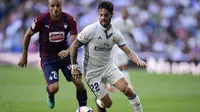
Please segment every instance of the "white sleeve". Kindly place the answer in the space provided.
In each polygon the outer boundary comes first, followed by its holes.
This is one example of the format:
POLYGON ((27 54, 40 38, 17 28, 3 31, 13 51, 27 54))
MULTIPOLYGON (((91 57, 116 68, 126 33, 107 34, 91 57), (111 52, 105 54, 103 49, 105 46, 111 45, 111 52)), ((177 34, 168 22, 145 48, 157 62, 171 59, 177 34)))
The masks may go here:
POLYGON ((117 37, 116 43, 119 47, 122 46, 126 45, 126 42, 123 36, 120 31, 117 31, 117 35, 116 39, 117 37))
POLYGON ((93 28, 90 26, 85 27, 80 33, 79 33, 77 37, 78 41, 82 42, 84 44, 88 43, 92 38, 93 34, 93 28))

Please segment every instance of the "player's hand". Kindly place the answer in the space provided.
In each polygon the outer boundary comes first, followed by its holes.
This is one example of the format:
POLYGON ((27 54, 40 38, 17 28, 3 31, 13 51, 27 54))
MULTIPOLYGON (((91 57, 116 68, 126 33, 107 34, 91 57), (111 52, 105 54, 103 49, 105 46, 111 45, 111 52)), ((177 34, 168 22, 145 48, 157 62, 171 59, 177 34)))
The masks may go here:
POLYGON ((147 65, 145 61, 139 59, 136 63, 138 67, 139 66, 146 66, 147 65))
POLYGON ((22 56, 18 64, 18 66, 23 68, 27 66, 27 55, 22 55, 22 56))
POLYGON ((59 52, 58 56, 62 59, 68 56, 69 55, 69 51, 67 50, 63 50, 59 52))
POLYGON ((75 69, 72 68, 71 70, 72 76, 75 80, 76 79, 80 78, 80 73, 78 69, 77 68, 75 69))

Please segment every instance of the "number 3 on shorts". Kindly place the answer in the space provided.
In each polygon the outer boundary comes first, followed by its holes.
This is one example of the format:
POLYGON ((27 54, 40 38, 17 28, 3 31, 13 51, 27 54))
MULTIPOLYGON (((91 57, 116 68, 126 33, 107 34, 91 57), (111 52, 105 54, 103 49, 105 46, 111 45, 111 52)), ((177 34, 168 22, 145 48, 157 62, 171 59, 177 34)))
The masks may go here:
POLYGON ((90 87, 93 92, 98 92, 100 90, 99 85, 98 83, 93 83, 95 84, 90 84, 90 87))

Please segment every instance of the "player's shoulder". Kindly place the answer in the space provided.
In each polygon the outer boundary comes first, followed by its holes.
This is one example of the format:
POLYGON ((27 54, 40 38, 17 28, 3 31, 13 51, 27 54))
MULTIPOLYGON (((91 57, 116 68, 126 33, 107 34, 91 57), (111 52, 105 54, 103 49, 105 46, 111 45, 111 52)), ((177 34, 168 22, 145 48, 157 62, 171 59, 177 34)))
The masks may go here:
POLYGON ((122 35, 120 31, 112 25, 113 33, 118 37, 122 35))
POLYGON ((94 23, 87 25, 84 29, 84 30, 91 31, 95 30, 97 28, 97 24, 95 23, 94 23))
POLYGON ((68 16, 66 17, 70 20, 74 20, 74 17, 70 14, 66 12, 62 12, 63 15, 68 16))
POLYGON ((113 25, 112 24, 112 29, 114 33, 120 33, 120 31, 113 25))

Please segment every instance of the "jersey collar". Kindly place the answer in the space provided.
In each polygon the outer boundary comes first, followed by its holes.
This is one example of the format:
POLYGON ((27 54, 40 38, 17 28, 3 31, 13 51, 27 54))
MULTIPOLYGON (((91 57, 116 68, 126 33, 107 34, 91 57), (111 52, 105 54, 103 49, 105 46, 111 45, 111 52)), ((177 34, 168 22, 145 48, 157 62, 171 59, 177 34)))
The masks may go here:
POLYGON ((110 23, 111 27, 108 29, 107 29, 101 25, 99 21, 98 22, 97 21, 98 25, 102 30, 107 31, 111 29, 112 25, 110 23))

